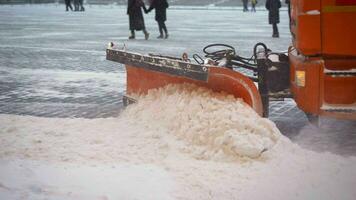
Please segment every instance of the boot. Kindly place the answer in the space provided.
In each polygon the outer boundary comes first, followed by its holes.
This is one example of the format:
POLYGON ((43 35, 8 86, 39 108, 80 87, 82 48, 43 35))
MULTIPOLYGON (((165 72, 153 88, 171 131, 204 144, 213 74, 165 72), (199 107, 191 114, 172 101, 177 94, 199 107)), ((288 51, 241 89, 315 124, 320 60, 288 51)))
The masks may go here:
POLYGON ((273 33, 272 37, 274 38, 278 38, 279 37, 279 33, 277 24, 275 23, 271 26, 273 26, 273 33))
POLYGON ((133 31, 131 31, 131 36, 129 36, 129 39, 135 39, 135 32, 133 31))
POLYGON ((167 32, 165 35, 165 39, 168 39, 169 36, 167 32))
POLYGON ((163 39, 164 38, 162 34, 161 34, 156 38, 159 39, 163 39))
POLYGON ((144 32, 145 36, 145 40, 148 40, 149 38, 149 33, 148 32, 144 32))

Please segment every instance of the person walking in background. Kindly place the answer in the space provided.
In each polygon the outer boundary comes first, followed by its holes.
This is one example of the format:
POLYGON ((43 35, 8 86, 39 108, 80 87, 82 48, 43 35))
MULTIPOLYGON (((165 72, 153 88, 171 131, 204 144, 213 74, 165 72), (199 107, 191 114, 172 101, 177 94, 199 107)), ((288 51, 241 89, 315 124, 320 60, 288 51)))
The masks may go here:
POLYGON ((273 28, 273 32, 272 37, 277 38, 279 37, 279 33, 277 25, 280 21, 279 12, 280 7, 281 9, 281 4, 280 0, 267 0, 265 6, 266 8, 269 12, 269 24, 272 24, 273 28))
POLYGON ((155 9, 155 20, 157 21, 159 29, 160 34, 157 38, 161 39, 163 38, 167 39, 169 35, 168 36, 168 31, 165 24, 166 18, 166 11, 169 6, 167 0, 151 0, 151 3, 149 9, 144 12, 148 13, 154 9, 155 9), (164 35, 163 33, 164 31, 164 35))
POLYGON ((248 0, 242 0, 243 4, 243 12, 247 12, 248 10, 248 0))
POLYGON ((251 12, 256 12, 256 9, 255 9, 257 2, 258 4, 257 0, 251 0, 251 12))
POLYGON ((66 10, 67 11, 69 11, 69 7, 72 12, 73 10, 73 6, 72 8, 71 1, 69 0, 65 0, 66 10))
POLYGON ((129 15, 129 25, 131 33, 131 37, 130 35, 129 39, 135 39, 135 31, 139 31, 141 30, 143 31, 145 35, 145 39, 148 40, 149 36, 149 34, 146 29, 142 12, 142 8, 144 8, 145 12, 146 10, 145 6, 142 0, 128 0, 127 14, 129 15))

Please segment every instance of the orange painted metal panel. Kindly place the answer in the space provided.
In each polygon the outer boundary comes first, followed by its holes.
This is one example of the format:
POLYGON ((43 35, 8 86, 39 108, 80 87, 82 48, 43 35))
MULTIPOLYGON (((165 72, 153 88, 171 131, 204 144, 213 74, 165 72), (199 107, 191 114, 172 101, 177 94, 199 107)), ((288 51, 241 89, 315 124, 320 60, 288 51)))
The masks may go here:
POLYGON ((299 13, 304 13, 308 11, 315 10, 320 10, 321 1, 323 0, 296 0, 295 3, 298 3, 299 11, 299 13))
POLYGON ((350 75, 333 75, 327 72, 347 72, 355 68, 356 68, 356 59, 343 58, 345 59, 332 59, 324 58, 324 69, 321 74, 322 80, 322 88, 321 92, 322 96, 322 103, 333 104, 346 105, 356 103, 356 76, 350 75))
POLYGON ((355 76, 351 77, 334 77, 327 75, 324 78, 324 102, 330 104, 351 104, 355 103, 356 97, 356 78, 355 76))
POLYGON ((305 55, 316 55, 321 54, 321 30, 320 25, 321 27, 320 8, 320 0, 311 1, 309 0, 292 0, 292 9, 291 13, 292 19, 291 29, 293 34, 293 42, 294 46, 298 49, 298 51, 305 55))
POLYGON ((356 42, 356 6, 355 8, 355 12, 344 12, 340 11, 334 12, 322 12, 322 51, 324 55, 331 56, 356 56, 356 50, 355 46, 356 42))
POLYGON ((320 60, 316 59, 307 60, 305 56, 299 55, 298 56, 295 50, 291 52, 290 51, 289 55, 291 67, 291 90, 293 94, 295 100, 299 108, 308 113, 318 114, 320 111, 321 102, 320 97, 320 75, 322 68, 322 63, 320 60), (301 86, 297 84, 296 75, 296 71, 305 71, 305 86, 301 86))
POLYGON ((318 56, 322 55, 331 56, 356 56, 356 49, 354 45, 356 42, 356 1, 340 0, 292 0, 292 22, 293 44, 298 50, 298 51, 307 56, 318 56))
POLYGON ((257 89, 254 83, 249 79, 245 76, 235 71, 219 67, 209 67, 209 73, 208 82, 194 80, 183 77, 175 76, 159 72, 138 68, 132 66, 126 65, 127 75, 127 91, 126 91, 128 95, 135 93, 141 94, 142 93, 146 94, 149 89, 162 87, 169 84, 173 84, 192 83, 204 87, 211 89, 216 92, 225 92, 233 95, 237 98, 241 98, 249 105, 261 116, 263 111, 262 105, 261 98, 257 89))
POLYGON ((296 34, 296 39, 297 39, 295 43, 296 48, 303 54, 306 55, 316 55, 321 54, 321 43, 320 22, 320 15, 314 15, 300 14, 298 17, 298 26, 296 34))
POLYGON ((321 23, 322 30, 322 49, 323 55, 329 56, 340 57, 346 57, 344 56, 355 57, 356 55, 356 49, 353 44, 356 44, 356 0, 322 0, 322 25, 321 23))
POLYGON ((352 75, 342 75, 342 71, 346 73, 355 67, 356 59, 327 59, 320 57, 308 57, 298 54, 296 50, 291 50, 289 54, 291 70, 291 90, 298 107, 307 113, 327 116, 345 119, 356 119, 355 113, 333 112, 332 109, 346 108, 355 104, 356 100, 356 77, 352 75), (298 73, 302 75, 304 71, 305 77, 304 82, 297 79, 298 73), (325 105, 331 109, 330 111, 323 110, 325 105))
POLYGON ((356 1, 354 0, 336 0, 336 5, 342 6, 349 5, 356 5, 356 1))
MULTIPOLYGON (((353 58, 353 59, 345 57, 345 58, 334 59, 330 58, 325 58, 324 62, 325 64, 325 68, 329 70, 350 70, 354 68, 356 68, 356 58, 353 58)), ((356 83, 355 84, 356 86, 356 83)))

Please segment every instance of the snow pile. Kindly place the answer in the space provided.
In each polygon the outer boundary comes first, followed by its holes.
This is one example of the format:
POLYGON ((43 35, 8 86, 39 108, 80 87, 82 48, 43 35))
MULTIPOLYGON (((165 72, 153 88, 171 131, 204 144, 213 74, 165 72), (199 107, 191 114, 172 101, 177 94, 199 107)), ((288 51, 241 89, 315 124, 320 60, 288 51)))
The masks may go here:
POLYGON ((267 119, 261 117, 257 114, 246 104, 242 101, 224 93, 216 93, 206 88, 200 87, 190 84, 183 84, 179 85, 169 85, 162 88, 150 90, 147 95, 139 97, 138 104, 131 106, 123 112, 123 117, 130 120, 144 125, 147 129, 156 130, 159 132, 168 132, 187 142, 193 146, 193 152, 197 158, 206 159, 212 158, 216 160, 223 159, 226 155, 230 157, 237 157, 246 156, 252 158, 256 158, 269 149, 276 143, 281 134, 274 124, 267 119))
POLYGON ((225 200, 234 199, 297 200, 312 199, 335 200, 354 200, 356 195, 356 157, 340 157, 329 153, 317 153, 300 148, 278 132, 272 122, 259 117, 242 102, 230 97, 190 85, 183 86, 170 86, 152 91, 146 97, 141 97, 138 103, 131 105, 117 118, 93 119, 64 119, 9 115, 0 115, 0 199, 65 199, 76 200, 99 199, 137 199, 141 200, 152 199, 158 200, 175 199, 208 199, 225 200), (261 157, 254 158, 267 148, 261 157))

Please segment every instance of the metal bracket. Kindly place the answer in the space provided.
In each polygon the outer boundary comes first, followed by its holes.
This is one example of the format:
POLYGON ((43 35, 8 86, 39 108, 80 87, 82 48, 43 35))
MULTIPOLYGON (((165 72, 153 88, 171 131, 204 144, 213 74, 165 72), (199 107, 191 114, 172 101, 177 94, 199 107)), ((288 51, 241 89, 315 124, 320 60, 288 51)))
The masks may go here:
POLYGON ((201 65, 194 64, 178 59, 172 59, 164 57, 155 56, 147 55, 143 55, 135 53, 127 52, 123 50, 107 49, 106 52, 106 59, 112 61, 121 63, 129 65, 133 67, 142 68, 153 71, 161 72, 175 76, 182 76, 191 79, 196 80, 203 81, 207 82, 208 79, 209 69, 208 67, 201 65))
POLYGON ((137 103, 137 100, 126 95, 124 95, 123 98, 123 104, 125 107, 131 104, 136 103, 137 103))

